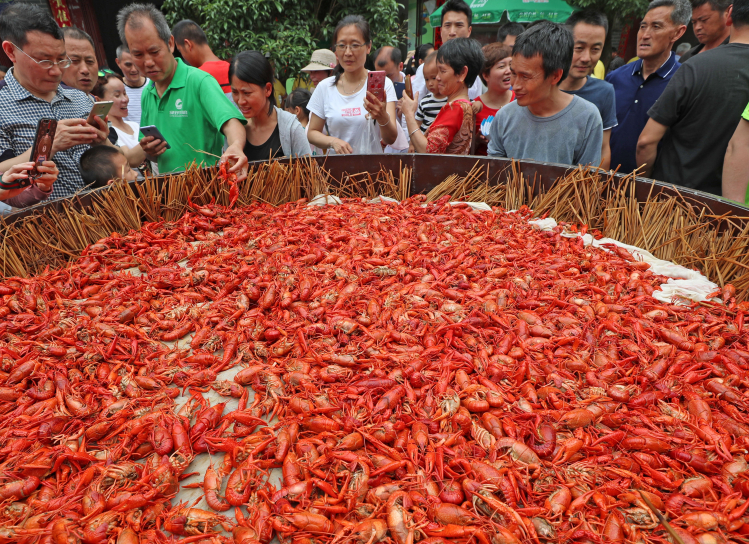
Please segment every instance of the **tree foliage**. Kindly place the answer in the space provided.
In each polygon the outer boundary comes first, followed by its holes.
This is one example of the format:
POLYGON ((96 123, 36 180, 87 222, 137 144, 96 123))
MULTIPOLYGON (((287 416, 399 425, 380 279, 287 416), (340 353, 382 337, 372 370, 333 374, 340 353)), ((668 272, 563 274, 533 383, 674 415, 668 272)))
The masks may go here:
POLYGON ((213 50, 220 57, 228 59, 239 51, 253 49, 269 54, 274 61, 280 78, 295 77, 308 62, 312 51, 322 43, 329 45, 335 25, 344 16, 350 14, 361 14, 371 25, 373 49, 384 45, 397 45, 405 30, 399 21, 397 0, 165 0, 162 7, 171 25, 185 18, 193 20, 202 27, 213 50))
POLYGON ((611 22, 615 17, 625 21, 634 17, 639 17, 643 16, 649 3, 649 0, 567 0, 569 5, 576 8, 589 9, 599 11, 606 14, 611 22))

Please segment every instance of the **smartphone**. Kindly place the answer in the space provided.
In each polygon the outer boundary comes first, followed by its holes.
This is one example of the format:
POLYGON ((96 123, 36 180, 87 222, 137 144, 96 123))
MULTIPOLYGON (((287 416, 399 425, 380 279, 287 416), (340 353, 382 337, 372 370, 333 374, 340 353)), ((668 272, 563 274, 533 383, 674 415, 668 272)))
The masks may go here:
POLYGON ((161 140, 167 143, 166 149, 171 149, 169 144, 156 126, 152 125, 147 126, 143 126, 139 128, 141 132, 145 137, 151 136, 157 140, 161 140))
POLYGON ((386 103, 385 89, 384 88, 386 75, 384 71, 371 71, 368 73, 367 86, 367 92, 370 92, 376 96, 380 102, 386 103))
POLYGON ((393 83, 396 95, 396 98, 400 100, 405 90, 405 83, 401 83, 395 82, 393 83))
POLYGON ((405 87, 404 91, 409 98, 413 100, 413 94, 411 77, 412 76, 408 75, 405 78, 405 87))
POLYGON ((94 117, 99 116, 103 121, 113 105, 113 101, 106 101, 104 102, 96 102, 93 106, 91 111, 87 119, 87 123, 93 124, 94 117))
POLYGON ((30 172, 30 179, 36 179, 42 175, 36 170, 36 166, 46 161, 51 159, 52 151, 52 147, 58 123, 56 119, 43 118, 39 121, 32 150, 31 161, 35 165, 34 169, 30 172))

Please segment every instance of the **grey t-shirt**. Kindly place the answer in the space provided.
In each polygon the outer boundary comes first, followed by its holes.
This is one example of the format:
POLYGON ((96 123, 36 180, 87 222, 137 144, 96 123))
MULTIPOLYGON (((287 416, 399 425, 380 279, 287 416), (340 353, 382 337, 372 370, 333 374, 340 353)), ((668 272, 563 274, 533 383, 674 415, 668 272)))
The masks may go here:
POLYGON ((615 93, 613 85, 603 80, 598 79, 588 76, 585 84, 581 89, 574 91, 563 91, 569 94, 578 96, 592 103, 597 107, 602 118, 604 130, 609 130, 618 125, 616 113, 615 93))
POLYGON ((491 125, 488 155, 492 156, 514 158, 573 165, 588 164, 598 166, 601 160, 601 152, 603 136, 603 127, 600 113, 595 105, 577 96, 573 96, 570 104, 560 112, 550 117, 538 117, 530 113, 527 107, 521 107, 514 101, 500 109, 491 125))

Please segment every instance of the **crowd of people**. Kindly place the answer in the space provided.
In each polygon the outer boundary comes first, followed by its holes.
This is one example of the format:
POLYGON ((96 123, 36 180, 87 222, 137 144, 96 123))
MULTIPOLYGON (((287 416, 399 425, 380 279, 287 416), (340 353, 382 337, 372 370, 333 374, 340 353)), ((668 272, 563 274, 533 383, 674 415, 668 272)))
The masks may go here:
POLYGON ((329 154, 418 153, 487 155, 634 172, 749 204, 749 0, 652 0, 637 32, 637 57, 629 62, 615 55, 606 71, 601 59, 609 30, 606 15, 588 10, 576 11, 564 25, 542 20, 526 25, 511 23, 501 26, 495 43, 482 46, 472 38, 472 9, 462 0, 448 0, 442 7, 442 46, 421 45, 405 63, 400 49, 387 46, 373 51, 369 25, 361 15, 344 16, 332 34, 332 48, 314 51, 288 97, 267 54, 242 50, 226 61, 215 55, 200 25, 186 19, 170 28, 163 14, 151 4, 129 4, 118 13, 117 26, 122 45, 116 51, 118 73, 98 66, 93 39, 79 28, 60 28, 48 13, 31 3, 11 4, 0 16, 0 42, 13 67, 1 67, 0 96, 0 206, 27 207, 48 198, 66 198, 85 188, 102 186, 119 179, 134 180, 146 173, 165 174, 184 170, 189 164, 223 161, 242 179, 250 161, 329 154), (57 130, 49 153, 33 164, 31 151, 40 119, 57 119, 57 130), (691 23, 700 44, 675 46, 691 23), (88 116, 96 102, 112 102, 107 117, 88 116), (374 69, 386 75, 378 93, 368 86, 374 69))

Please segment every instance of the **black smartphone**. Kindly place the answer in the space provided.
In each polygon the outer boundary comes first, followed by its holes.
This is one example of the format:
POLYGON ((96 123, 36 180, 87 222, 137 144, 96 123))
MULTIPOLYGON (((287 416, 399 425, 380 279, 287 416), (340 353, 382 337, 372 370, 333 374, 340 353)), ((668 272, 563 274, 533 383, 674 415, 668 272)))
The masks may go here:
POLYGON ((53 119, 43 118, 38 123, 31 154, 30 161, 34 163, 34 168, 29 172, 29 176, 26 178, 15 180, 9 183, 5 183, 0 178, 0 188, 8 190, 22 188, 26 187, 32 184, 34 180, 42 175, 37 171, 36 166, 51 158, 52 148, 57 126, 57 120, 53 119))
POLYGON ((169 144, 156 126, 152 125, 142 126, 141 125, 140 130, 144 137, 150 137, 148 136, 154 137, 155 140, 161 140, 166 142, 166 149, 171 149, 169 144))
POLYGON ((33 180, 41 176, 36 167, 45 161, 50 160, 52 155, 52 146, 54 139, 58 122, 54 119, 43 118, 39 122, 32 151, 31 160, 35 166, 29 176, 33 180))

